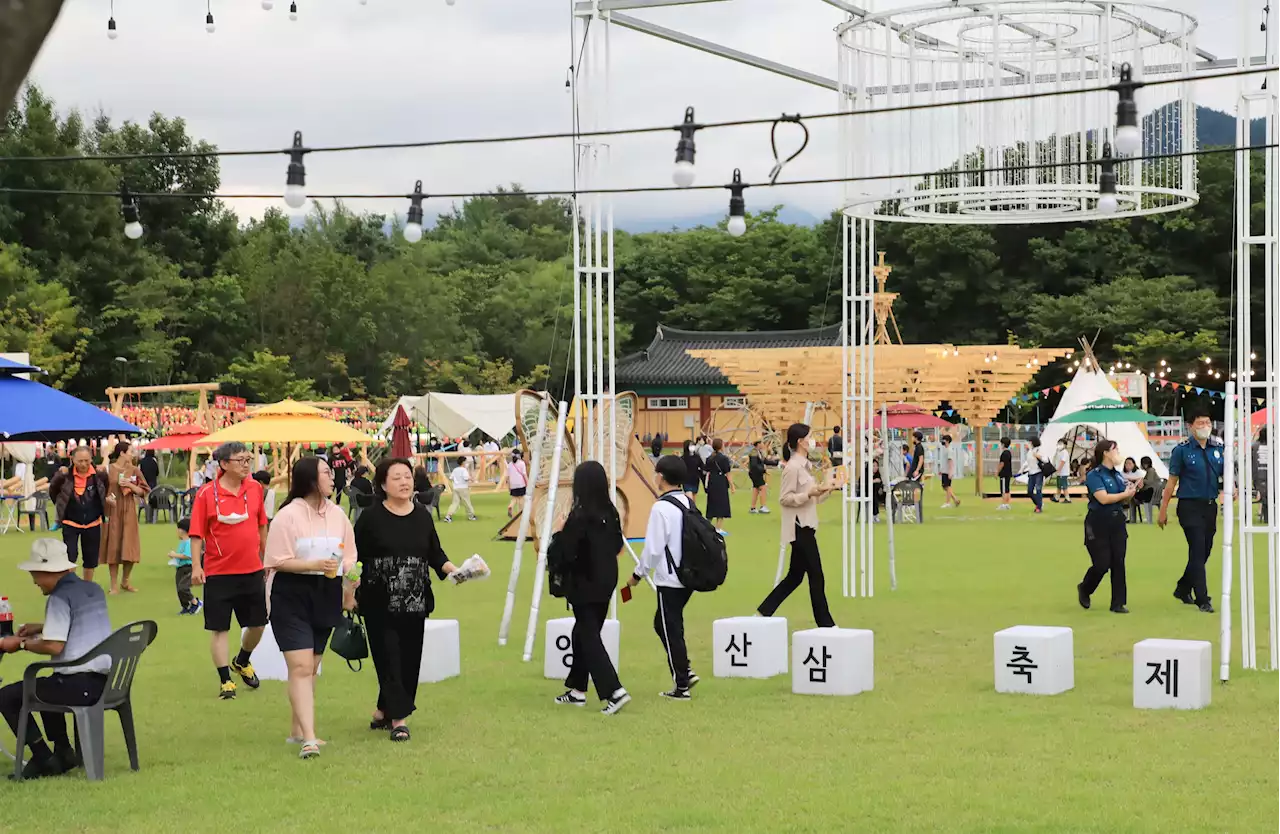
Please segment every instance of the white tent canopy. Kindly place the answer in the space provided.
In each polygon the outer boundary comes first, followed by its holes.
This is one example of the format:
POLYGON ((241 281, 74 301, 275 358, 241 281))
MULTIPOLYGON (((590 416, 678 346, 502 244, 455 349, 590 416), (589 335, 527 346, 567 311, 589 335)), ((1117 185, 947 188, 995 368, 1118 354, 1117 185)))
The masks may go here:
POLYGON ((516 424, 515 408, 516 394, 480 395, 429 393, 419 397, 401 397, 396 406, 392 408, 382 425, 382 431, 389 434, 397 407, 403 406, 411 421, 427 426, 427 431, 436 436, 451 437, 465 436, 478 429, 493 438, 500 440, 512 432, 516 424))
POLYGON ((1118 444, 1122 458, 1132 457, 1138 463, 1143 456, 1150 457, 1158 474, 1163 478, 1168 478, 1168 469, 1145 436, 1138 423, 1104 423, 1053 422, 1053 420, 1087 408, 1089 404, 1098 400, 1112 400, 1118 403, 1126 402, 1118 393, 1105 374, 1081 367, 1064 393, 1049 424, 1045 426, 1041 438, 1042 446, 1052 454, 1059 439, 1072 433, 1077 426, 1084 425, 1118 444))

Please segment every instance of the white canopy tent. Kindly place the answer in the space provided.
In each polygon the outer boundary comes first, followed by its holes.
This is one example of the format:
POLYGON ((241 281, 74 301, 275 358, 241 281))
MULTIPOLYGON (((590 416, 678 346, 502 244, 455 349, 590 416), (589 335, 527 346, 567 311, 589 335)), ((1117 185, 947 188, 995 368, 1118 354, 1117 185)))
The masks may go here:
POLYGON ((401 397, 385 418, 382 428, 384 434, 390 433, 397 407, 403 406, 410 420, 426 426, 431 435, 447 437, 466 436, 476 429, 499 441, 512 432, 516 424, 515 408, 516 394, 480 395, 429 393, 419 397, 401 397))
POLYGON ((1041 436, 1042 447, 1052 453, 1059 439, 1072 433, 1077 426, 1084 425, 1118 444, 1123 459, 1131 457, 1138 463, 1143 456, 1150 457, 1158 474, 1163 478, 1168 478, 1168 469, 1145 436, 1137 423, 1101 423, 1053 422, 1060 416, 1065 416, 1084 409, 1092 402, 1103 399, 1124 402, 1104 373, 1081 367, 1064 393, 1049 424, 1046 425, 1041 436))

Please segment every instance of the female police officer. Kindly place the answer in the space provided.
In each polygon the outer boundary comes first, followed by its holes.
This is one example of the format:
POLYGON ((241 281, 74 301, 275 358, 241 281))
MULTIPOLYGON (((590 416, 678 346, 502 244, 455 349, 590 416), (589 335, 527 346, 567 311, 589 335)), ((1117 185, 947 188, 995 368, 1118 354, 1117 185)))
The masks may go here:
POLYGON ((1178 580, 1173 595, 1184 603, 1197 605, 1200 611, 1210 613, 1214 611, 1207 590, 1206 563, 1212 551, 1217 524, 1217 499, 1222 489, 1223 467, 1223 447, 1212 436, 1212 421, 1207 414, 1199 413, 1190 418, 1192 437, 1175 447, 1170 460, 1169 471, 1170 475, 1163 494, 1157 523, 1162 530, 1166 525, 1168 505, 1175 492, 1178 500, 1177 515, 1188 544, 1188 561, 1182 577, 1178 580))
POLYGON ((1106 572, 1111 571, 1111 595, 1110 610, 1114 613, 1128 613, 1125 562, 1127 543, 1126 519, 1122 503, 1134 497, 1136 487, 1116 471, 1122 459, 1117 445, 1113 440, 1098 440, 1093 452, 1093 465, 1086 478, 1088 509, 1084 524, 1085 544, 1092 562, 1081 583, 1077 586, 1079 604, 1087 610, 1090 606, 1090 596, 1097 588, 1106 572))

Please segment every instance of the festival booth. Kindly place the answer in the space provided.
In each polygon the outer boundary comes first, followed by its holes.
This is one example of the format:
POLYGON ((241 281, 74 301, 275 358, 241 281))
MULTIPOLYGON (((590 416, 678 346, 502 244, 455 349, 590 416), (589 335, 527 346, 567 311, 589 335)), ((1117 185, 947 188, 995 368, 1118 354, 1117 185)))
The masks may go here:
MULTIPOLYGON (((381 427, 382 435, 391 436, 397 411, 403 409, 410 422, 425 427, 428 433, 439 438, 463 438, 478 430, 499 442, 512 433, 516 426, 517 394, 477 395, 437 393, 432 392, 418 397, 401 397, 389 412, 381 427)), ((468 458, 473 472, 472 493, 503 491, 506 487, 506 466, 510 451, 487 452, 477 449, 465 453, 453 452, 425 452, 420 448, 414 458, 419 462, 436 464, 426 466, 429 472, 439 472, 439 480, 450 492, 453 486, 447 475, 459 458, 468 458)))
MULTIPOLYGON (((1092 434, 1115 441, 1118 445, 1122 458, 1132 457, 1138 463, 1144 456, 1150 457, 1160 478, 1168 478, 1168 469, 1145 435, 1139 422, 1121 422, 1092 420, 1087 417, 1076 419, 1072 417, 1077 413, 1109 402, 1121 406, 1127 404, 1103 372, 1082 366, 1076 373, 1069 387, 1065 389, 1052 418, 1041 434, 1041 447, 1053 453, 1060 438, 1067 438, 1069 451, 1074 462, 1091 451, 1092 445, 1082 438, 1092 434)), ((1089 362, 1090 366, 1096 367, 1096 362, 1089 362)))
POLYGON ((29 378, 33 374, 43 373, 40 368, 0 356, 0 444, 7 456, 26 464, 23 476, 12 483, 6 480, 0 493, 0 531, 15 528, 18 513, 32 508, 34 493, 48 483, 38 483, 32 478, 36 443, 85 438, 134 435, 141 433, 138 428, 97 407, 29 378))
POLYGON ((349 426, 331 419, 322 410, 291 400, 284 401, 253 410, 247 419, 195 441, 192 447, 209 449, 227 442, 237 441, 261 447, 268 447, 273 451, 270 466, 273 484, 288 482, 291 463, 299 457, 303 446, 311 444, 356 444, 363 449, 373 442, 372 438, 349 426))

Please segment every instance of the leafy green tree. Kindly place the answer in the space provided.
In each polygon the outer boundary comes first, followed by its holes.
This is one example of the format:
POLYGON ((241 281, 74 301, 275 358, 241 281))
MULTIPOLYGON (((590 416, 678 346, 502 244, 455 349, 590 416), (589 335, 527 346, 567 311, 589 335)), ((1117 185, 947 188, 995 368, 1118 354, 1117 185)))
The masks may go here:
POLYGON ((24 262, 24 251, 18 246, 0 243, 0 352, 29 352, 32 362, 47 373, 41 381, 56 387, 63 387, 77 372, 87 344, 89 331, 78 324, 79 313, 66 289, 56 282, 41 282, 35 270, 24 262))
POLYGON ((236 386, 241 395, 255 402, 274 402, 284 399, 313 400, 318 397, 311 379, 301 379, 296 376, 289 356, 273 354, 270 350, 254 351, 251 358, 232 361, 227 372, 217 381, 236 386))

